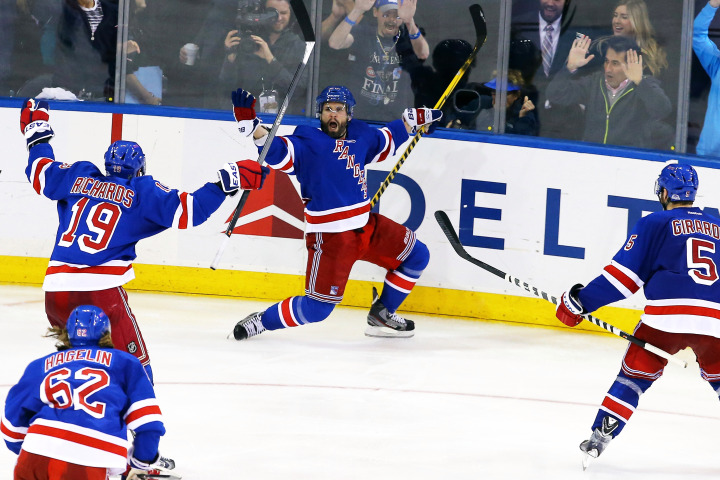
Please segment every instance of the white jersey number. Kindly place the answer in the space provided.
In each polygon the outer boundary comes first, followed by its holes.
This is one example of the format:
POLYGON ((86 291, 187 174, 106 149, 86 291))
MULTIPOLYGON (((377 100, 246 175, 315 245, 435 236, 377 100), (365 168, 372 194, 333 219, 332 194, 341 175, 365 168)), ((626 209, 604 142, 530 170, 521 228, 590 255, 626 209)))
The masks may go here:
POLYGON ((690 237, 687 241, 687 265, 689 269, 688 273, 696 283, 709 286, 718 281, 718 271, 716 263, 711 256, 715 253, 715 243, 711 241, 707 240, 690 237))
POLYGON ((77 410, 82 410, 95 418, 103 418, 105 414, 106 403, 88 400, 90 396, 108 386, 110 382, 109 374, 103 370, 87 367, 76 371, 74 377, 79 380, 85 380, 74 392, 71 386, 66 380, 73 374, 69 368, 62 368, 47 375, 40 386, 40 398, 46 404, 54 408, 63 409, 72 407, 77 410))
POLYGON ((76 238, 79 223, 90 198, 85 197, 81 199, 72 206, 72 216, 67 229, 61 235, 57 245, 64 247, 69 247, 77 240, 78 248, 86 253, 93 254, 105 250, 109 244, 122 213, 120 206, 105 202, 96 204, 91 207, 86 218, 86 225, 91 234, 83 234, 76 238))

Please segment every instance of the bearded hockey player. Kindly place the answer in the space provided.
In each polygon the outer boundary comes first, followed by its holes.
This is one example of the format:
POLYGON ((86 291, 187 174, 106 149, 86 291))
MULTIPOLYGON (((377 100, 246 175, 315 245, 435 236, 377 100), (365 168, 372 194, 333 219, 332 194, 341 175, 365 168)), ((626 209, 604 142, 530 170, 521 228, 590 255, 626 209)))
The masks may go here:
MULTIPOLYGON (((429 251, 411 230, 380 214, 371 212, 365 166, 384 160, 393 155, 398 147, 424 126, 434 127, 443 114, 438 110, 407 108, 401 118, 377 129, 352 118, 355 101, 351 92, 343 86, 328 86, 316 98, 316 114, 320 121, 320 128, 299 125, 291 135, 274 138, 267 154, 266 161, 270 167, 296 177, 301 186, 301 195, 305 204, 307 263, 304 296, 292 296, 260 312, 254 313, 237 323, 233 332, 235 340, 243 340, 269 330, 305 325, 326 319, 342 299, 352 266, 360 259, 387 269, 383 291, 379 296, 374 288, 372 305, 367 316, 366 336, 409 337, 414 335, 415 323, 398 315, 396 311, 416 283, 429 261, 429 251)), ((267 139, 268 131, 260 125, 254 109, 255 97, 239 88, 232 96, 240 131, 253 138, 260 149, 267 139)))

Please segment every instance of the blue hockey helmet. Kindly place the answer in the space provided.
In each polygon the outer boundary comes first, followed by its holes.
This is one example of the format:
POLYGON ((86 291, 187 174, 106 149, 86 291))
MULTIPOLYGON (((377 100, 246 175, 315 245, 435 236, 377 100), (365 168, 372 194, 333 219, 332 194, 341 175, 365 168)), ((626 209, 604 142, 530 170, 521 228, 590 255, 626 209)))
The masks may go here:
POLYGON ((77 307, 71 312, 66 325, 69 341, 73 347, 86 346, 96 346, 101 338, 111 329, 109 319, 102 309, 96 306, 88 305, 82 305, 77 307))
POLYGON ((699 183, 697 172, 691 165, 685 164, 669 164, 663 168, 658 178, 655 183, 655 194, 659 195, 664 188, 668 193, 668 200, 671 202, 686 201, 693 202, 695 199, 699 183))
POLYGON ((356 103, 354 98, 349 89, 343 86, 328 86, 320 93, 316 99, 316 117, 320 117, 322 110, 324 104, 328 102, 335 102, 344 103, 346 106, 349 118, 351 118, 353 113, 353 109, 356 103))
POLYGON ((111 144, 105 155, 105 166, 107 175, 128 179, 145 174, 145 156, 141 148, 136 142, 120 140, 111 144))

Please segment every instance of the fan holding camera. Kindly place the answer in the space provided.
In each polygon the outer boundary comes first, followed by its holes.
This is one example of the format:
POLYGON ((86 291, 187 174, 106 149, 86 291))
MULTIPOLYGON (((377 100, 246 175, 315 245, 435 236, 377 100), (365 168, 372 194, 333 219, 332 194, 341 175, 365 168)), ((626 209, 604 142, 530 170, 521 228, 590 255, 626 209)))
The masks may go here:
MULTIPOLYGON (((292 11, 289 0, 240 0, 235 21, 236 28, 228 32, 225 38, 226 57, 220 73, 221 91, 232 90, 238 85, 243 85, 247 90, 256 92, 287 91, 294 72, 298 64, 302 61, 305 49, 305 42, 291 29, 292 11)), ((275 98, 271 103, 268 99, 267 109, 261 93, 260 100, 260 111, 272 111, 272 104, 280 103, 282 98, 275 98)), ((303 88, 303 80, 298 87, 303 88)))

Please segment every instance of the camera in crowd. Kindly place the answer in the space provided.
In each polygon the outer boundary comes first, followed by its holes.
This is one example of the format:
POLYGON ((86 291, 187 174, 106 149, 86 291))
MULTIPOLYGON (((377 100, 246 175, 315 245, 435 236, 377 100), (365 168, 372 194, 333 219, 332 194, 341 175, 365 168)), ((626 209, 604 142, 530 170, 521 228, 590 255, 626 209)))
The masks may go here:
POLYGON ((258 47, 256 43, 249 37, 253 35, 261 36, 263 33, 267 33, 270 26, 278 20, 279 16, 277 9, 265 7, 265 0, 239 0, 235 24, 241 38, 239 46, 240 51, 246 53, 252 53, 256 51, 258 47))

